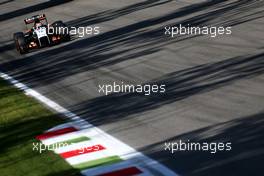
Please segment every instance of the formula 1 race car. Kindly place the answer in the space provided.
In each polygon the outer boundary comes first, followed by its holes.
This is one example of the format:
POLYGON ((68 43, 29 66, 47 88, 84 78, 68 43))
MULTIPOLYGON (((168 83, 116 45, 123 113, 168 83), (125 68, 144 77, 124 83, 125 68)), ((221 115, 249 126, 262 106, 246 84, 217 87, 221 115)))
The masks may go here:
POLYGON ((61 21, 56 21, 50 25, 47 21, 45 14, 40 14, 42 15, 37 15, 33 16, 30 18, 26 18, 24 21, 26 25, 26 32, 20 32, 14 33, 14 40, 17 51, 19 51, 21 55, 22 54, 29 52, 29 50, 36 48, 39 48, 52 45, 57 44, 63 41, 68 41, 70 40, 70 36, 68 27, 61 21))

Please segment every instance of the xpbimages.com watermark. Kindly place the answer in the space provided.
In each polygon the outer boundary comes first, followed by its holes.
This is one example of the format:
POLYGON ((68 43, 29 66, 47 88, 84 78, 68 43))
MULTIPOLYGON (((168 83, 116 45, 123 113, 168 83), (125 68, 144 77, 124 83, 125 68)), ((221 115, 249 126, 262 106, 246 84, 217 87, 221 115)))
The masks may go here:
MULTIPOLYGON (((64 142, 52 144, 50 145, 46 145, 41 143, 37 143, 38 142, 34 143, 31 144, 33 144, 32 149, 33 151, 38 152, 41 154, 42 153, 45 151, 53 151, 60 148, 69 146, 70 145, 77 144, 75 143, 64 143, 64 142)), ((77 149, 77 152, 80 154, 91 151, 97 151, 102 150, 102 146, 100 145, 95 145, 93 146, 81 147, 77 149)))
POLYGON ((142 85, 138 84, 138 85, 129 84, 125 84, 122 82, 119 84, 115 82, 112 83, 114 84, 103 84, 98 86, 98 91, 99 93, 103 93, 104 95, 108 95, 112 93, 142 93, 147 96, 156 93, 165 93, 166 89, 166 86, 163 84, 160 85, 156 84, 146 84, 142 85))
POLYGON ((47 31, 49 35, 57 34, 64 35, 64 34, 77 35, 79 37, 84 37, 90 35, 96 35, 100 34, 100 27, 98 26, 92 27, 94 26, 78 27, 73 27, 75 26, 67 27, 51 27, 49 25, 47 31))
POLYGON ((191 142, 190 140, 184 141, 180 140, 176 142, 165 142, 164 145, 164 150, 171 153, 172 154, 181 151, 200 151, 209 152, 213 154, 214 154, 220 151, 231 151, 232 149, 232 143, 230 142, 191 142))
POLYGON ((173 37, 177 37, 179 35, 208 35, 213 38, 214 38, 221 35, 231 35, 232 33, 232 27, 216 26, 191 26, 190 24, 186 25, 179 24, 181 25, 177 26, 168 26, 164 27, 165 30, 164 34, 167 35, 168 35, 173 38, 173 37))

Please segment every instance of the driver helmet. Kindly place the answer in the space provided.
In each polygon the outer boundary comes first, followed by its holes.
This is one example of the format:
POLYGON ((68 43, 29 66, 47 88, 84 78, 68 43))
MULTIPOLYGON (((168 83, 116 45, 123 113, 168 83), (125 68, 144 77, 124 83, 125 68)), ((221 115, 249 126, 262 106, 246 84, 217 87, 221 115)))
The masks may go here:
POLYGON ((36 19, 35 22, 34 26, 36 27, 34 28, 38 28, 42 26, 42 24, 39 19, 36 19))
POLYGON ((37 28, 41 27, 43 25, 40 23, 36 23, 35 26, 37 28))

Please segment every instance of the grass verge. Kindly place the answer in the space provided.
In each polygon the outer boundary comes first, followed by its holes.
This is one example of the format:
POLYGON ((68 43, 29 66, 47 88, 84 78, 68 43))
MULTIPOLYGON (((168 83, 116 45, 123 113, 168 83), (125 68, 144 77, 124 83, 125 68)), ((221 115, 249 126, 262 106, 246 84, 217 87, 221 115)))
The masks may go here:
POLYGON ((0 78, 0 175, 3 176, 55 176, 71 176, 80 175, 78 170, 71 167, 67 162, 51 151, 46 151, 40 154, 39 152, 33 150, 33 143, 40 142, 35 139, 35 136, 50 128, 62 123, 65 122, 55 114, 48 110, 32 98, 25 95, 20 91, 7 84, 8 83, 0 78))

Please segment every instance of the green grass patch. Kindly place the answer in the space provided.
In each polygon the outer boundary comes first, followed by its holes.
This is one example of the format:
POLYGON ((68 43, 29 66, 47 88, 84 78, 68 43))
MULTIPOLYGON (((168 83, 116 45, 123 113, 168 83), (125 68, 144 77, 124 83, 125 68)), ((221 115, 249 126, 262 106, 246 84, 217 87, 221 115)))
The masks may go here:
POLYGON ((44 107, 32 98, 25 95, 20 91, 14 88, 1 79, 0 80, 0 176, 50 176, 57 175, 66 176, 80 175, 79 170, 73 168, 62 158, 51 151, 46 151, 40 154, 39 152, 33 150, 33 143, 40 142, 34 138, 44 131, 57 125, 66 122, 44 107))

